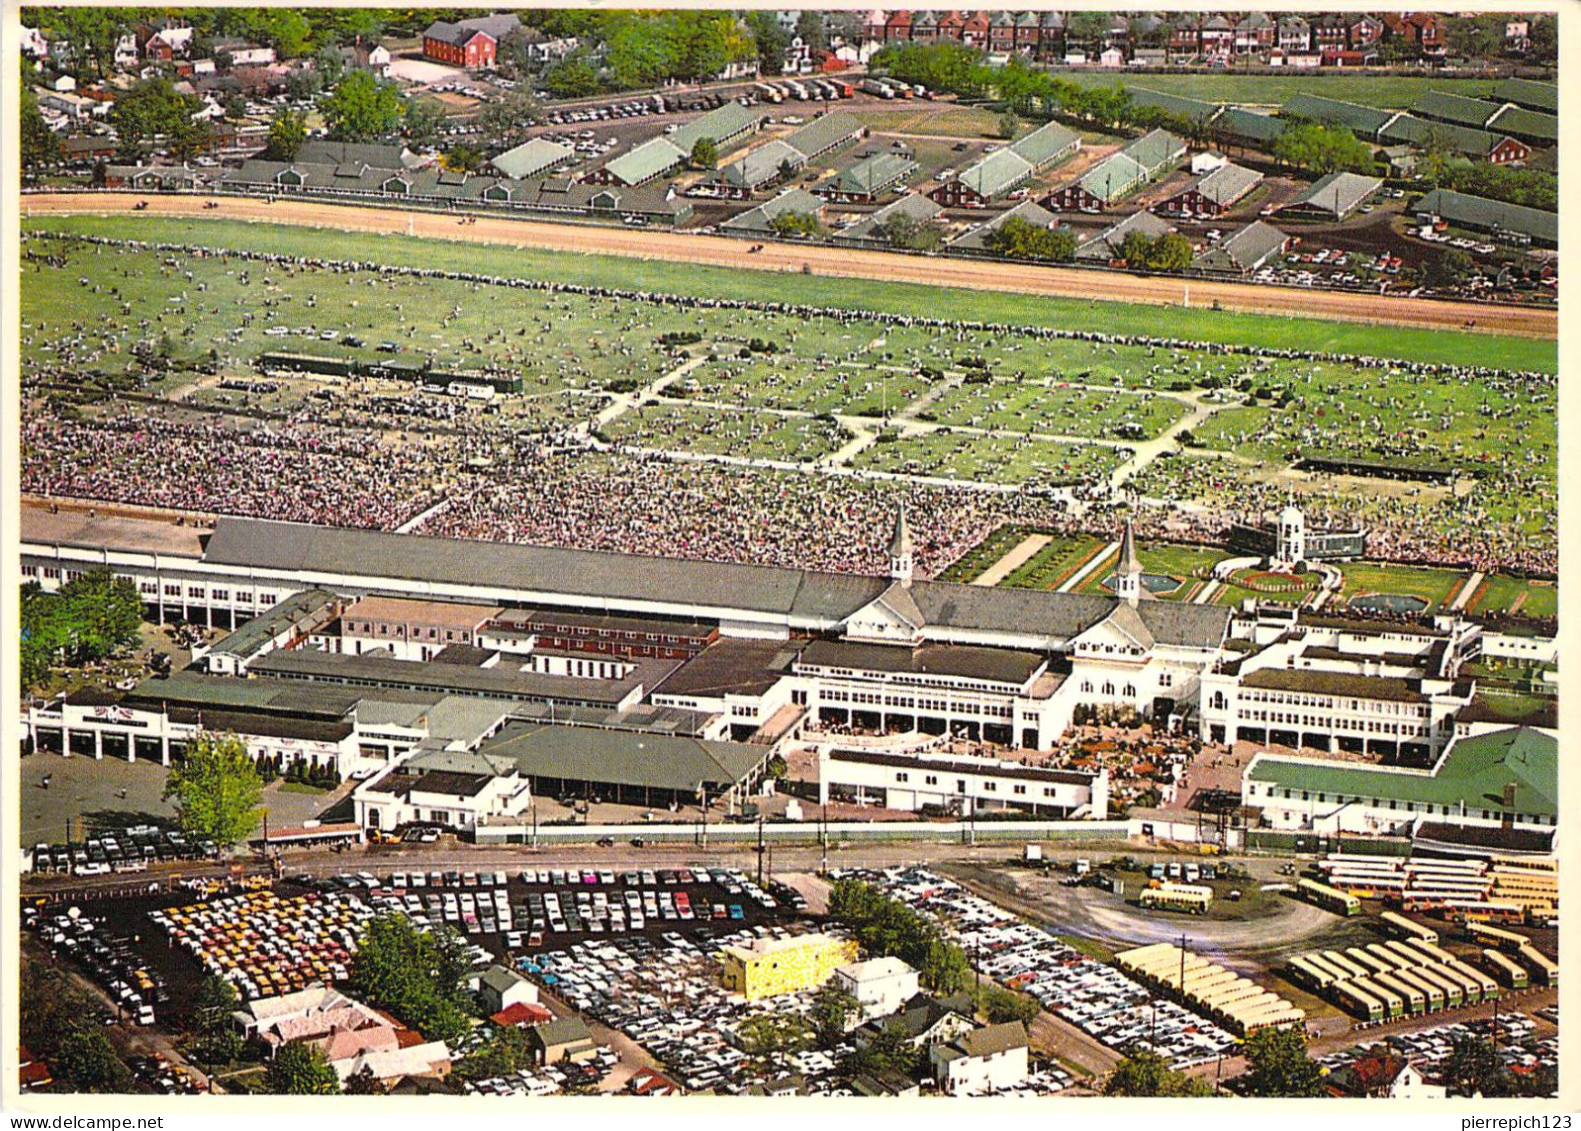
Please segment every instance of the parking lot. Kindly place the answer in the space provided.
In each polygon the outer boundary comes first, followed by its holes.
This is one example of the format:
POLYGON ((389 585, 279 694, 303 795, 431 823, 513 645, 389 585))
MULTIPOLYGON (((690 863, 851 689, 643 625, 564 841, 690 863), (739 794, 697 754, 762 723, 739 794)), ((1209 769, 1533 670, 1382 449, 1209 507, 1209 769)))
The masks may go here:
POLYGON ((1202 1016, 1157 996, 1113 967, 1081 953, 1053 935, 935 873, 917 868, 843 872, 872 884, 940 922, 980 972, 1009 987, 1033 995, 1044 1007, 1119 1052, 1139 1044, 1152 1047, 1178 1068, 1204 1063, 1230 1051, 1236 1039, 1202 1016))

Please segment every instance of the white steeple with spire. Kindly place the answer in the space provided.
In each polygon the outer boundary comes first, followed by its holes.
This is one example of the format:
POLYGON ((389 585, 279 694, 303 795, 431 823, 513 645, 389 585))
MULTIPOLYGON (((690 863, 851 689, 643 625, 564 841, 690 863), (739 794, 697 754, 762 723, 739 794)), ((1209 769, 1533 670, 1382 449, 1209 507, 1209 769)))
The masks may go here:
POLYGON ((1133 523, 1128 517, 1122 538, 1114 588, 1117 596, 1134 607, 1141 600, 1143 568, 1136 550, 1133 523))
POLYGON ((890 565, 890 578, 904 587, 909 587, 913 581, 914 567, 913 542, 905 514, 903 502, 897 509, 895 523, 889 549, 890 565))

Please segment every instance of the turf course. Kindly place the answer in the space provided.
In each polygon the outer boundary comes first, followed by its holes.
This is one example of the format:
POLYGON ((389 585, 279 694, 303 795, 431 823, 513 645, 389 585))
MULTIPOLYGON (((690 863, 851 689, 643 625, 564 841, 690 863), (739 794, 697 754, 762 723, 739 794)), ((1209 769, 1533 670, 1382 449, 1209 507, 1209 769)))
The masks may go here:
POLYGON ((281 254, 371 260, 383 263, 558 279, 590 285, 654 290, 666 293, 823 304, 909 315, 932 315, 952 310, 967 319, 1190 338, 1215 343, 1279 343, 1288 347, 1453 364, 1474 356, 1486 365, 1549 372, 1557 370, 1557 345, 1552 341, 1286 318, 1221 311, 1189 310, 876 282, 829 279, 597 256, 502 248, 384 235, 348 234, 300 227, 215 220, 140 217, 130 226, 123 217, 38 217, 24 221, 24 230, 71 232, 276 252, 281 254))

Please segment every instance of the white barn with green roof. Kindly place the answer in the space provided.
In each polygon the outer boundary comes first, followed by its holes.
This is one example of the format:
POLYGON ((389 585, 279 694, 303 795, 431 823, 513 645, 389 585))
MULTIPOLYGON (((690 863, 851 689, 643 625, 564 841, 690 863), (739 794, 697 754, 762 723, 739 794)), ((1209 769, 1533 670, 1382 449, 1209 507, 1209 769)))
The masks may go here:
POLYGON ((1429 770, 1267 753, 1256 754, 1243 773, 1242 804, 1260 811, 1264 823, 1275 828, 1331 833, 1408 833, 1416 821, 1488 828, 1553 829, 1558 819, 1557 738, 1534 728, 1515 727, 1455 740, 1429 770))

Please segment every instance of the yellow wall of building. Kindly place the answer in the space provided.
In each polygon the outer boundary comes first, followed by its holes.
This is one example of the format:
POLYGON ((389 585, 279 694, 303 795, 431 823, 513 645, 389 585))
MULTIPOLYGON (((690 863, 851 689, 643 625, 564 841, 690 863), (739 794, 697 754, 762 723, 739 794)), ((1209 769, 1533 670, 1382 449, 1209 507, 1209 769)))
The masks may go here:
POLYGON ((831 977, 836 967, 855 961, 858 956, 858 947, 854 940, 816 936, 798 944, 760 953, 732 946, 721 953, 724 986, 730 991, 743 994, 748 1001, 819 987, 831 977))

